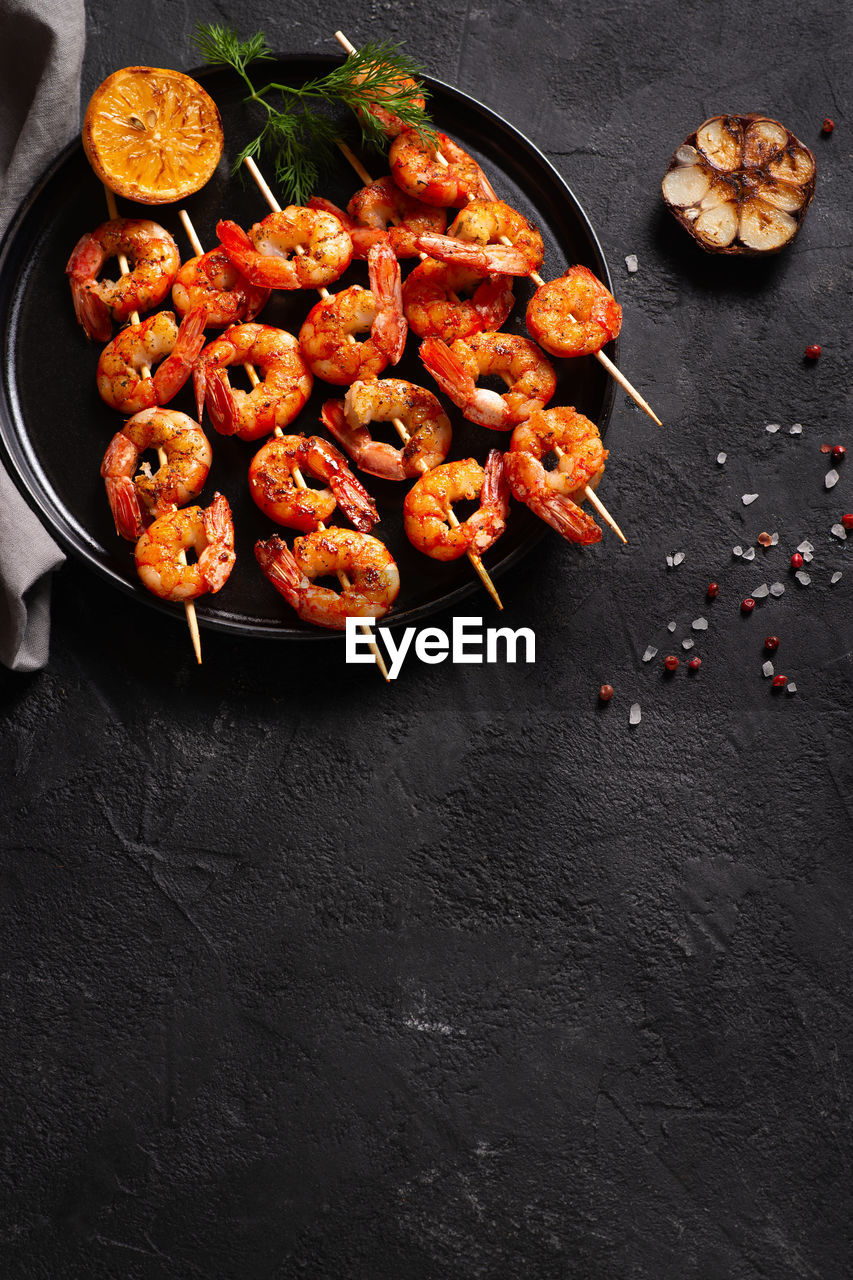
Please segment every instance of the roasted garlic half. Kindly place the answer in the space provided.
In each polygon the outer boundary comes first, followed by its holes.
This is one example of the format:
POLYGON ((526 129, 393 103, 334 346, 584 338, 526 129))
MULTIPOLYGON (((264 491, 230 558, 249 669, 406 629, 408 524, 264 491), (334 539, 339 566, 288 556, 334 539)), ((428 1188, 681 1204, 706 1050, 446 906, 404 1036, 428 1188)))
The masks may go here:
POLYGON ((720 115, 705 121, 675 152, 662 183, 663 198, 675 217, 705 251, 716 253, 755 255, 778 252, 795 238, 815 190, 816 165, 813 153, 778 121, 759 115, 720 115))

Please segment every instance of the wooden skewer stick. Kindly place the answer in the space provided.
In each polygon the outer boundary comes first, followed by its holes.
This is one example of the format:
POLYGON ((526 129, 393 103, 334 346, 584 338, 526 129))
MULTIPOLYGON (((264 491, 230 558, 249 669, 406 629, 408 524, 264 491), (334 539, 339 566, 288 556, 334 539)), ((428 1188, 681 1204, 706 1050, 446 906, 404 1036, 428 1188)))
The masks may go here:
MULTIPOLYGON (((186 618, 197 663, 202 665, 201 642, 194 600, 185 600, 184 605, 186 618)), ((108 187, 104 186, 109 216, 114 220, 119 218, 115 195, 108 187)), ((123 275, 129 274, 129 265, 125 255, 119 253, 118 258, 120 269, 123 275)), ((147 365, 141 365, 142 379, 151 379, 151 368, 147 365)), ((163 448, 157 449, 160 466, 166 465, 167 458, 163 448)), ((139 313, 135 311, 129 315, 130 323, 134 325, 141 323, 139 313)), ((187 565, 186 553, 181 550, 178 559, 181 564, 187 565)))
MULTIPOLYGON (((611 529, 616 533, 623 543, 627 543, 627 539, 615 521, 590 486, 586 485, 583 491, 585 495, 611 529)), ((368 186, 373 180, 370 175, 348 146, 342 140, 338 140, 337 144, 342 153, 349 161, 359 176, 368 186)), ((402 423, 398 418, 392 421, 406 443, 408 436, 402 423)), ((563 455, 563 451, 559 446, 555 446, 555 452, 560 459, 563 455)), ((421 251, 419 256, 423 261, 429 256, 421 251)), ((449 521, 452 525, 455 519, 451 511, 449 521)), ((505 377, 507 385, 512 386, 511 378, 505 377)), ((507 238, 506 243, 510 243, 507 238)))
MULTIPOLYGON (((610 375, 648 416, 658 425, 663 426, 661 421, 647 402, 612 361, 600 350, 593 354, 610 375)), ((348 55, 354 54, 356 49, 340 30, 333 33, 348 55)), ((540 288, 545 282, 536 271, 529 273, 529 278, 540 288)), ((439 149, 434 152, 437 161, 444 166, 448 167, 448 162, 439 149)), ((506 237, 500 237, 500 243, 510 246, 512 242, 506 237)), ((469 201, 476 198, 469 194, 469 201)))
MULTIPOLYGON (((481 559, 475 552, 469 550, 467 554, 470 562, 499 609, 503 611, 503 605, 492 580, 481 559)), ((281 207, 259 170, 252 157, 246 157, 244 161, 262 193, 273 211, 280 211, 281 207)), ((392 422, 399 435, 407 443, 410 437, 401 419, 395 417, 392 422)), ((448 503, 447 512, 448 522, 454 527, 459 527, 459 522, 448 503)), ((327 289, 322 288, 317 290, 323 299, 332 296, 327 289)), ((370 176, 362 166, 359 171, 361 176, 366 175, 366 182, 371 182, 370 176)), ((350 333, 347 340, 354 343, 355 339, 350 333)), ((304 252, 298 245, 296 252, 304 252)))
MULTIPOLYGON (((196 254, 200 256, 205 252, 187 212, 183 208, 179 212, 180 220, 196 254)), ((362 632, 370 638, 368 642, 376 663, 386 681, 391 681, 381 653, 368 628, 363 624, 359 624, 362 632)), ((253 365, 246 362, 243 367, 253 387, 258 386, 261 381, 253 365)), ((308 487, 298 466, 292 473, 297 488, 305 491, 308 487)), ((340 583, 346 588, 351 584, 348 577, 342 570, 338 575, 340 583)), ((276 437, 283 438, 283 432, 277 427, 273 430, 276 437)), ((318 530, 325 530, 326 526, 322 522, 318 522, 318 530)))

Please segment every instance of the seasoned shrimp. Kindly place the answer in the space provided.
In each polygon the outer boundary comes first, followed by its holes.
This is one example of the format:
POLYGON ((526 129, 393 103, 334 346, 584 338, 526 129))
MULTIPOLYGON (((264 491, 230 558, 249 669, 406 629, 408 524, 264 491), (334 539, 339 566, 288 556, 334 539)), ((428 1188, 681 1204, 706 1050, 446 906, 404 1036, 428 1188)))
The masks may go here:
POLYGON ((454 560, 471 551, 479 555, 489 549, 504 531, 509 507, 509 492, 504 475, 503 455, 495 448, 488 455, 485 470, 474 458, 444 464, 424 474, 409 491, 404 502, 404 528, 414 546, 432 558, 444 561, 454 560), (479 498, 481 507, 454 529, 448 523, 448 506, 454 502, 479 498))
POLYGON ((134 540, 141 536, 150 515, 157 518, 173 506, 182 506, 198 495, 203 487, 211 465, 212 453, 209 443, 200 426, 185 414, 171 410, 153 407, 135 414, 113 438, 108 447, 100 467, 118 535, 134 540), (138 475, 134 475, 140 456, 148 449, 162 449, 166 456, 166 462, 153 474, 148 464, 144 464, 138 475))
MULTIPOLYGON (((399 135, 406 127, 401 119, 392 111, 380 105, 382 100, 391 99, 402 90, 407 89, 412 90, 418 87, 417 82, 409 77, 396 75, 391 83, 382 84, 375 89, 377 99, 368 106, 358 108, 358 116, 368 113, 374 117, 388 138, 393 138, 399 135)), ((423 110, 425 106, 425 98, 419 95, 410 100, 410 105, 423 110)), ((388 67, 377 68, 387 80, 388 67)), ((360 83, 366 78, 364 74, 355 78, 355 83, 360 83)))
POLYGON ((342 454, 322 438, 297 435, 281 435, 269 440, 254 457, 249 467, 249 485, 252 498, 262 511, 277 523, 305 531, 314 530, 331 516, 337 504, 358 530, 367 531, 379 520, 378 513, 371 497, 351 472, 342 454), (324 481, 329 487, 298 489, 292 474, 298 469, 324 481))
POLYGON ((295 538, 293 553, 278 536, 256 543, 255 555, 265 575, 304 621, 329 628, 343 630, 348 617, 380 618, 389 611, 399 591, 399 572, 391 553, 379 540, 365 533, 334 527, 295 538), (331 589, 315 585, 314 579, 344 571, 351 583, 339 593, 331 589))
POLYGON ((387 233, 382 229, 362 225, 346 211, 340 208, 324 197, 312 196, 308 202, 308 207, 324 211, 337 217, 349 234, 352 242, 354 259, 366 259, 373 244, 388 240, 387 233))
POLYGON ((505 461, 506 475, 513 494, 568 540, 588 544, 599 542, 603 534, 595 521, 578 505, 586 486, 597 487, 609 452, 603 447, 597 427, 588 419, 570 407, 558 407, 535 413, 514 431, 505 461), (558 445, 563 452, 556 470, 546 471, 541 460, 558 445))
POLYGON ((348 215, 363 228, 388 232, 392 248, 399 259, 417 256, 419 251, 415 243, 416 236, 426 232, 442 233, 446 226, 446 215, 443 208, 436 208, 408 195, 397 186, 391 177, 387 176, 362 188, 354 194, 347 206, 348 215))
POLYGON ((178 601, 193 599, 207 592, 217 592, 225 585, 235 562, 233 521, 227 499, 217 492, 207 510, 196 506, 172 511, 159 517, 141 536, 135 550, 136 567, 143 584, 154 594, 165 600, 178 601), (180 552, 193 549, 199 559, 191 564, 180 563, 180 552))
POLYGON ((465 340, 458 340, 450 347, 439 339, 429 337, 421 344, 420 355, 424 364, 443 390, 461 410, 468 420, 495 430, 509 430, 541 408, 552 398, 556 388, 556 375, 550 362, 532 340, 498 331, 473 335, 465 340), (503 377, 510 388, 503 394, 476 386, 477 378, 492 375, 503 377))
POLYGON ((470 198, 484 195, 481 170, 474 159, 445 134, 437 133, 438 148, 447 162, 444 166, 436 159, 434 147, 412 130, 406 129, 396 137, 389 150, 389 162, 393 179, 398 186, 410 196, 427 204, 442 207, 459 207, 465 205, 470 198))
POLYGON ((252 283, 265 287, 286 290, 322 287, 339 278, 350 264, 353 250, 349 233, 336 216, 323 210, 289 205, 286 209, 270 214, 246 233, 234 222, 224 220, 217 223, 217 234, 231 261, 252 283))
POLYGON ((402 355, 408 330, 403 311, 399 263, 388 245, 380 243, 373 246, 368 255, 370 290, 353 286, 319 302, 313 307, 301 328, 299 338, 304 355, 313 373, 328 382, 338 385, 347 385, 360 378, 379 375, 389 362, 396 365, 402 355), (348 335, 369 331, 371 335, 362 341, 348 342, 348 335))
POLYGON ((622 309, 602 283, 584 266, 577 265, 569 268, 559 279, 541 285, 527 306, 526 321, 530 333, 547 351, 556 356, 571 357, 594 354, 619 334, 622 322, 622 309))
POLYGON ((167 295, 180 265, 178 248, 169 232, 153 221, 141 219, 115 219, 104 223, 82 237, 73 251, 66 268, 77 318, 89 338, 105 343, 112 337, 112 320, 122 324, 133 312, 144 313, 160 305, 167 295), (116 281, 96 279, 105 262, 119 254, 125 255, 131 270, 116 281))
POLYGON ((421 337, 435 336, 449 342, 486 330, 498 330, 511 311, 514 302, 512 277, 500 275, 484 279, 467 267, 426 259, 409 274, 403 287, 403 304, 407 321, 413 332, 421 337), (459 297, 464 293, 470 293, 471 297, 459 297))
POLYGON ((205 404, 214 428, 222 435, 236 434, 242 439, 251 441, 288 426, 301 411, 311 394, 313 379, 295 337, 286 331, 261 324, 253 323, 232 327, 203 349, 194 370, 194 383, 199 419, 205 404), (253 364, 263 380, 249 392, 231 387, 227 370, 231 365, 253 364))
POLYGON ((204 308, 206 327, 222 328, 244 321, 251 321, 262 309, 270 297, 270 290, 253 284, 234 266, 224 249, 218 248, 190 259, 180 268, 172 288, 173 303, 178 314, 183 316, 195 308, 204 308))
POLYGON ((418 475, 442 462, 449 451, 452 440, 452 427, 437 398, 425 389, 399 379, 356 381, 348 390, 345 401, 329 400, 323 406, 321 417, 324 425, 362 471, 390 480, 403 480, 418 475), (368 428, 368 423, 388 421, 400 418, 411 437, 403 448, 372 439, 368 428))
POLYGON ((97 368, 97 384, 100 395, 106 403, 120 412, 129 414, 168 403, 185 383, 204 344, 204 312, 199 310, 189 313, 178 328, 173 312, 160 312, 122 330, 102 351, 97 368), (142 376, 143 365, 150 368, 159 365, 152 378, 142 376))
POLYGON ((537 271, 544 258, 544 245, 539 231, 518 212, 502 201, 472 200, 457 216, 445 236, 429 232, 420 234, 416 239, 416 248, 440 260, 459 263, 484 273, 500 273, 525 276, 537 271), (509 245, 499 242, 503 239, 511 241, 509 245))

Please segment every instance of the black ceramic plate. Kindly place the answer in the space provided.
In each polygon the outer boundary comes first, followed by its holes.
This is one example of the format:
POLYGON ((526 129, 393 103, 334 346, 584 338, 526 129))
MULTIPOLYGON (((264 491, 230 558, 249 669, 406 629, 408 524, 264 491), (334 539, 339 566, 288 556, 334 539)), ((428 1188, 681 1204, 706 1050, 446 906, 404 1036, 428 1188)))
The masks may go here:
MULTIPOLYGON (((153 606, 183 612, 154 598, 138 583, 130 545, 116 537, 98 472, 103 453, 120 420, 98 397, 94 381, 99 348, 86 340, 74 317, 64 266, 79 237, 106 218, 103 193, 77 143, 59 157, 16 216, 0 252, 0 315, 3 325, 0 433, 6 457, 24 492, 65 547, 88 562, 104 578, 153 606)), ((554 278, 571 263, 582 262, 609 285, 609 275, 601 248, 580 203, 542 154, 513 127, 476 101, 438 82, 430 81, 431 109, 438 127, 458 139, 483 167, 499 196, 540 226, 546 245, 545 278, 554 278)), ((203 502, 218 488, 226 494, 234 512, 238 561, 222 593, 201 597, 196 607, 202 623, 238 633, 293 638, 321 637, 329 633, 303 624, 260 574, 252 551, 255 541, 276 531, 250 500, 245 472, 256 446, 210 432, 215 456, 203 502)), ((402 586, 390 622, 405 624, 483 589, 466 559, 443 565, 413 550, 402 529, 402 503, 408 486, 366 478, 383 517, 376 530, 398 560, 402 586)), ((213 247, 216 221, 224 215, 247 227, 268 211, 256 189, 229 175, 229 159, 254 132, 236 77, 224 71, 201 75, 221 110, 227 152, 209 185, 185 204, 204 244, 213 247)), ((559 361, 556 404, 572 404, 604 428, 612 408, 613 385, 595 360, 559 361)), ((516 503, 505 534, 484 559, 495 578, 532 549, 546 527, 516 503)), ((455 433, 450 459, 476 456, 484 461, 487 451, 507 437, 470 424, 448 403, 455 433)), ((296 333, 316 296, 301 293, 275 295, 261 319, 296 333)), ((333 58, 284 58, 263 68, 271 78, 297 83, 333 65, 333 58)), ((191 254, 174 206, 146 208, 122 202, 123 215, 153 217, 172 231, 184 257, 191 254)), ((343 207, 360 182, 343 159, 322 184, 322 193, 343 207)), ((294 429, 315 433, 321 401, 342 391, 317 382, 312 399, 294 429)), ((431 386, 417 356, 417 343, 412 340, 394 375, 431 386)), ((522 279, 516 283, 516 305, 506 328, 520 334, 532 284, 522 279)), ((364 263, 353 265, 340 284, 367 283, 364 263)), ((190 385, 172 403, 195 416, 190 385)), ((366 157, 377 177, 387 170, 380 157, 366 157)))

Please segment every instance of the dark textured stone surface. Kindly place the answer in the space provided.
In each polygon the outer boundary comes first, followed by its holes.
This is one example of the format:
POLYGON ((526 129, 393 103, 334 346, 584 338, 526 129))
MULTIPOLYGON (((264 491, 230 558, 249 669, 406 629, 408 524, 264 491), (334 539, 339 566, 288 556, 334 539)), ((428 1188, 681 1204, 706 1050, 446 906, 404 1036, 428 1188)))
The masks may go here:
MULTIPOLYGON (((827 530, 853 502, 848 474, 827 494, 821 441, 848 443, 849 121, 842 97, 845 37, 838 6, 617 4, 454 7, 363 3, 319 11, 301 0, 282 13, 245 2, 239 24, 294 52, 329 48, 325 29, 405 38, 430 70, 502 112, 551 155, 592 215, 626 307, 621 362, 666 421, 660 431, 620 396, 607 440, 613 457, 601 492, 632 541, 582 554, 553 538, 502 584, 508 624, 536 629, 536 667, 425 667, 412 661, 389 689, 367 668, 345 668, 338 645, 277 647, 204 634, 205 667, 194 669, 183 628, 106 589, 74 563, 56 581, 52 664, 37 678, 3 675, 2 962, 4 1133, 0 1186, 2 1273, 14 1280, 66 1277, 580 1277, 604 1280, 831 1280, 850 1274, 850 1135, 851 571, 828 587, 849 556, 827 530), (704 258, 661 208, 657 182, 675 145, 711 112, 768 110, 816 149, 818 194, 795 247, 767 263, 704 258), (660 660, 706 616, 698 677, 664 680, 660 660), (797 681, 799 694, 773 696, 760 671, 766 633, 781 635, 775 666, 797 681), (786 568, 791 549, 807 535, 816 546, 811 588, 797 588, 786 568), (780 579, 788 590, 743 619, 737 603, 754 586, 780 579), (745 566, 730 555, 764 529, 780 532, 780 545, 745 566), (801 351, 816 340, 826 354, 810 368, 801 351), (596 706, 602 680, 617 690, 608 708, 596 706), (818 137, 826 113, 839 125, 829 141, 818 137), (686 561, 667 572, 665 554, 681 548, 686 561), (629 730, 628 705, 637 700, 644 720, 629 730)), ((222 17, 226 6, 152 3, 140 31, 138 4, 92 2, 84 91, 128 61, 192 65, 191 22, 222 17)))

